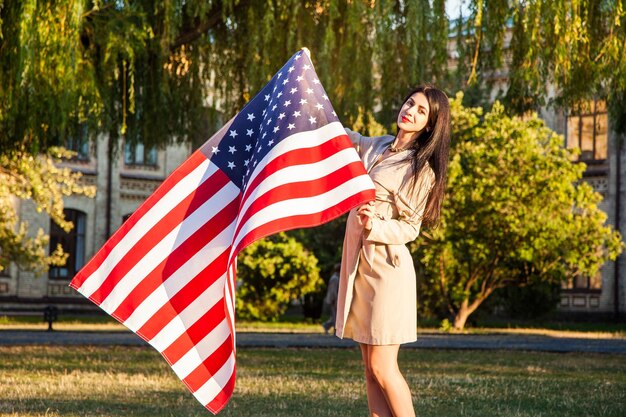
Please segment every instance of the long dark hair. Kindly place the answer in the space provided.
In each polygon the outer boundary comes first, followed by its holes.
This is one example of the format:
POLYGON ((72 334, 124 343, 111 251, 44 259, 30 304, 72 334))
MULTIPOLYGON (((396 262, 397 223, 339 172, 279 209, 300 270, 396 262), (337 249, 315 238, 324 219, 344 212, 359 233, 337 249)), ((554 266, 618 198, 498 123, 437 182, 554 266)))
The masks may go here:
POLYGON ((426 226, 435 226, 439 223, 446 182, 450 142, 450 112, 449 99, 445 93, 432 85, 420 85, 409 92, 402 102, 401 109, 408 99, 416 93, 424 94, 429 104, 429 116, 427 125, 418 135, 409 147, 412 166, 412 181, 411 188, 414 188, 417 179, 428 161, 435 174, 435 183, 429 195, 425 210, 423 215, 422 224, 426 226))

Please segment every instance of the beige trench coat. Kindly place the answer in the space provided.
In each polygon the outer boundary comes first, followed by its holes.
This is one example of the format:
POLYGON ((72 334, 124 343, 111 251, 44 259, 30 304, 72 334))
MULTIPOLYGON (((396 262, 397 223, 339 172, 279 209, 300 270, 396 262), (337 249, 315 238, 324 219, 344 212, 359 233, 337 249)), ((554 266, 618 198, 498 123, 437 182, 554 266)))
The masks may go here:
POLYGON ((341 267, 336 320, 336 335, 341 338, 350 338, 361 343, 380 345, 408 343, 416 340, 417 317, 416 300, 416 277, 412 259, 406 244, 416 239, 419 233, 428 196, 435 182, 435 174, 428 164, 418 177, 415 187, 411 191, 411 163, 406 152, 400 152, 377 162, 379 157, 393 140, 394 136, 365 137, 346 128, 348 134, 376 187, 375 216, 372 222, 372 229, 367 233, 359 223, 355 208, 349 214, 346 224, 341 267))

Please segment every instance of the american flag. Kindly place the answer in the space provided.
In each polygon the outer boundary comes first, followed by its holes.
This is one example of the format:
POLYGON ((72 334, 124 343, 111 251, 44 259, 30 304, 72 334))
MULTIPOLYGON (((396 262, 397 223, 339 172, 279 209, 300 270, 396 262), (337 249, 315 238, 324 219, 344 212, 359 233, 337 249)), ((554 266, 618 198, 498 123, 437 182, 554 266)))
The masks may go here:
POLYGON ((233 393, 235 378, 235 283, 237 254, 248 245, 261 238, 285 230, 322 224, 375 197, 374 187, 336 115, 307 54, 302 49, 294 55, 260 92, 245 107, 167 178, 106 243, 69 284, 145 340, 163 356, 199 402, 215 414, 223 408, 233 393))

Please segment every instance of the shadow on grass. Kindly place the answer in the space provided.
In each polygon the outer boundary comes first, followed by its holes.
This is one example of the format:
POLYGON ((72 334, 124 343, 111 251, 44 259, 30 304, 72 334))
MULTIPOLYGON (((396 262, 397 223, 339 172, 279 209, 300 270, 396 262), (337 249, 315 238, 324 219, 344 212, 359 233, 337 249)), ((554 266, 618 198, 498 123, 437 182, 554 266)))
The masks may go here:
MULTIPOLYGON (((583 398, 574 398, 565 391, 560 397, 556 391, 547 396, 537 396, 532 392, 524 393, 522 389, 511 388, 508 397, 494 397, 488 392, 476 392, 470 397, 462 394, 455 397, 444 394, 443 398, 432 394, 417 393, 414 401, 418 416, 429 417, 590 417, 596 416, 613 417, 623 417, 623 395, 606 402, 587 401, 583 398)), ((147 392, 142 399, 122 398, 79 399, 71 400, 44 398, 30 398, 22 400, 15 404, 0 400, 0 415, 33 416, 146 416, 154 417, 175 416, 203 417, 212 415, 205 409, 188 393, 162 392, 147 392)), ((352 399, 324 398, 304 394, 290 395, 236 394, 219 416, 238 417, 361 417, 367 414, 367 404, 363 393, 362 397, 352 399)))
MULTIPOLYGON (((187 393, 159 392, 157 397, 153 393, 146 393, 146 398, 135 400, 128 398, 120 399, 108 398, 71 400, 44 398, 28 398, 15 403, 0 400, 0 415, 35 416, 145 416, 155 417, 174 416, 204 417, 213 415, 187 393)), ((276 396, 259 394, 242 396, 235 395, 228 404, 218 415, 229 417, 298 417, 339 417, 362 416, 367 414, 366 398, 338 403, 331 399, 322 400, 301 395, 276 396)))

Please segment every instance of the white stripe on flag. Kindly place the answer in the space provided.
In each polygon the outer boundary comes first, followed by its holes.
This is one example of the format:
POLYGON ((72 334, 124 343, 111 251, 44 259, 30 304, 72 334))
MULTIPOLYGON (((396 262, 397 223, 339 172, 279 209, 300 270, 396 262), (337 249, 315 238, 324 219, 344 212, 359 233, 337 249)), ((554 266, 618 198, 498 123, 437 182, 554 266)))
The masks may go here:
POLYGON ((152 247, 146 254, 116 285, 100 306, 104 310, 110 314, 115 311, 128 295, 141 281, 149 273, 165 259, 179 246, 201 227, 213 218, 223 208, 236 198, 239 194, 239 190, 230 180, 225 186, 199 207, 161 240, 152 247))
POLYGON ((183 199, 196 190, 198 186, 208 179, 217 171, 218 167, 212 163, 207 159, 180 181, 149 210, 138 221, 109 253, 107 257, 93 274, 89 276, 77 291, 89 298, 95 292, 117 264, 136 243, 146 234, 183 199))
POLYGON ((310 148, 315 148, 331 139, 341 135, 346 135, 346 131, 340 122, 333 122, 315 130, 296 133, 284 139, 274 146, 268 154, 266 154, 262 160, 258 162, 249 179, 247 184, 251 184, 266 165, 276 158, 292 150, 300 150, 310 148))
POLYGON ((174 371, 181 380, 185 378, 200 365, 224 343, 230 334, 230 330, 226 318, 216 326, 200 341, 174 364, 171 366, 174 371))
POLYGON ((233 352, 223 366, 215 373, 211 379, 210 379, 195 392, 193 394, 201 404, 207 405, 221 392, 223 388, 228 382, 234 372, 235 360, 234 352, 233 352))
POLYGON ((239 243, 246 235, 257 227, 278 219, 292 216, 319 213, 343 200, 347 197, 365 190, 371 189, 371 178, 367 175, 361 175, 343 183, 339 186, 325 193, 313 197, 299 198, 281 201, 265 207, 257 212, 248 219, 234 239, 233 248, 237 247, 239 243))
POLYGON ((225 292, 226 303, 228 310, 227 318, 230 322, 232 331, 233 345, 233 349, 235 350, 236 341, 235 322, 235 306, 236 282, 236 267, 237 259, 235 258, 230 266, 228 270, 227 278, 228 282, 228 286, 225 292))
POLYGON ((349 164, 360 160, 354 149, 349 148, 334 154, 323 160, 308 164, 295 165, 287 167, 275 172, 262 181, 247 197, 240 210, 240 215, 244 215, 256 198, 273 189, 282 185, 294 182, 299 182, 312 181, 328 175, 340 168, 349 164))
POLYGON ((232 284, 234 280, 232 278, 232 273, 228 272, 226 278, 225 288, 224 291, 224 295, 227 311, 227 316, 234 319, 235 315, 234 306, 234 299, 232 291, 232 284))
POLYGON ((166 349, 183 334, 218 302, 223 298, 223 293, 226 276, 225 273, 193 301, 180 313, 176 316, 159 331, 149 342, 157 351, 162 352, 166 349))
POLYGON ((166 303, 183 288, 205 268, 225 251, 229 248, 234 232, 235 222, 233 222, 195 254, 166 280, 140 304, 124 323, 128 328, 136 332, 166 303))

